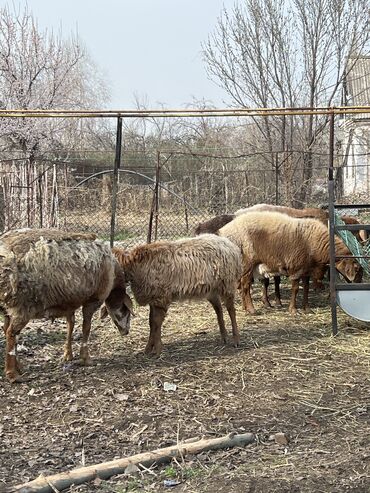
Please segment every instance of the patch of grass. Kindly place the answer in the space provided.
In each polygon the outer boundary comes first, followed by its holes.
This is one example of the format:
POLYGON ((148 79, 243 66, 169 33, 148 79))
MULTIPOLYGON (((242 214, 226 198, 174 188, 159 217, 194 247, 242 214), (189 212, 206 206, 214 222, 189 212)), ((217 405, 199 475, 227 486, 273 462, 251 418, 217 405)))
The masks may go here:
MULTIPOLYGON (((117 232, 114 237, 114 241, 122 241, 130 239, 134 239, 137 238, 137 234, 131 231, 127 230, 122 230, 118 232, 117 232)), ((106 234, 101 236, 101 239, 105 241, 109 241, 110 239, 110 235, 106 234)))
POLYGON ((183 479, 190 479, 195 478, 202 474, 202 470, 201 468, 193 467, 187 467, 183 469, 182 472, 183 479))
POLYGON ((169 479, 173 479, 176 478, 177 474, 177 472, 175 468, 171 465, 168 466, 167 465, 164 471, 164 476, 169 479))

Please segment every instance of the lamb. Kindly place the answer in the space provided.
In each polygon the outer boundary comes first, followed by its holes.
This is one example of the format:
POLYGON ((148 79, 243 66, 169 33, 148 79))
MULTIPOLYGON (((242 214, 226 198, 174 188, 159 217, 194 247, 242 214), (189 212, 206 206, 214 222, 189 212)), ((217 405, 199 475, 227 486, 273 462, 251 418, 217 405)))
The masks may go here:
MULTIPOLYGON (((223 214, 225 215, 216 216, 208 220, 198 224, 198 225, 195 229, 195 234, 198 235, 204 233, 217 234, 219 229, 231 221, 236 217, 235 214, 223 214)), ((257 269, 255 272, 255 279, 259 279, 262 283, 262 300, 266 308, 271 308, 271 304, 268 297, 269 276, 266 273, 262 274, 257 269)), ((280 276, 276 275, 278 276, 274 276, 275 294, 275 298, 276 306, 281 307, 282 305, 281 301, 280 286, 280 276)))
MULTIPOLYGON (((252 212, 238 216, 219 230, 219 234, 232 240, 241 250, 243 257, 243 274, 241 279, 244 307, 249 313, 255 313, 250 293, 250 287, 253 277, 253 272, 256 266, 263 264, 264 272, 278 273, 289 276, 292 281, 292 294, 289 309, 292 313, 296 313, 296 298, 298 291, 300 278, 311 276, 315 279, 322 278, 324 269, 329 262, 329 235, 327 227, 315 219, 302 219, 275 212, 252 212)), ((336 268, 350 281, 355 280, 361 269, 358 263, 352 258, 346 258, 336 262, 336 268)), ((337 255, 352 255, 342 241, 335 237, 337 255)), ((307 298, 304 303, 307 309, 307 298)))
POLYGON ((131 287, 136 300, 140 305, 150 305, 149 323, 150 327, 150 334, 145 353, 159 356, 162 350, 161 333, 161 327, 169 307, 173 301, 189 299, 207 299, 213 307, 216 313, 222 340, 226 344, 226 332, 222 310, 221 301, 223 299, 231 320, 234 346, 239 346, 240 338, 235 315, 234 299, 236 287, 242 272, 242 261, 240 249, 226 238, 222 238, 209 234, 205 234, 193 238, 189 238, 172 241, 161 241, 150 244, 140 245, 128 251, 117 248, 112 249, 125 273, 127 280, 131 283, 131 287))
POLYGON ((31 319, 60 317, 65 316, 67 320, 68 333, 64 356, 65 361, 72 359, 72 349, 71 342, 75 319, 74 313, 77 308, 82 307, 83 321, 82 329, 83 335, 80 356, 83 364, 89 363, 89 355, 87 346, 93 314, 104 301, 114 323, 123 335, 128 333, 132 303, 125 290, 125 281, 123 272, 111 252, 109 247, 102 242, 94 241, 95 235, 76 233, 66 233, 55 230, 40 229, 9 232, 0 238, 0 305, 5 314, 4 331, 6 338, 5 373, 10 382, 21 381, 17 355, 17 336, 31 319))

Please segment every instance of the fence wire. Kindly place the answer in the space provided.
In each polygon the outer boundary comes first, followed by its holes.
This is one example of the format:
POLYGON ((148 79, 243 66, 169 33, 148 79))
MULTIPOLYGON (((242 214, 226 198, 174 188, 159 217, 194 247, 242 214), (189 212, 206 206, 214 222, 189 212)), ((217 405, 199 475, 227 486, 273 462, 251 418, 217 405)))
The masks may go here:
MULTIPOLYGON (((193 235, 197 224, 217 214, 232 213, 241 208, 258 203, 276 203, 281 205, 310 206, 319 206, 327 203, 327 155, 323 152, 312 156, 312 173, 308 176, 303 165, 306 157, 303 153, 294 152, 294 156, 281 153, 248 154, 224 147, 217 149, 181 153, 169 150, 141 152, 124 150, 122 156, 122 166, 119 171, 115 215, 115 240, 129 246, 151 240, 176 238, 193 235)), ((95 233, 101 238, 109 240, 111 231, 112 203, 112 181, 114 161, 114 152, 101 154, 91 152, 81 157, 73 156, 66 159, 45 158, 32 160, 19 158, 0 161, 0 225, 2 230, 30 227, 55 227, 70 231, 75 230, 95 233)), ((354 202, 353 183, 356 174, 348 167, 344 170, 338 165, 337 170, 338 195, 344 204, 354 202)), ((370 181, 367 179, 365 189, 358 190, 359 199, 368 193, 370 181)), ((361 175, 369 176, 367 169, 361 175)))

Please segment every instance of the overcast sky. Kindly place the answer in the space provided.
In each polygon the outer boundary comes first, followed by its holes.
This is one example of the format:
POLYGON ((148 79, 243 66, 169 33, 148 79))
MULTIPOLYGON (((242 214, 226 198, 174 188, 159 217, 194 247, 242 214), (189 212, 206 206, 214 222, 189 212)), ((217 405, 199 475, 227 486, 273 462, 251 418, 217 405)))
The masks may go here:
MULTIPOLYGON (((48 27, 56 29, 61 26, 65 35, 76 29, 93 59, 103 71, 111 87, 112 100, 106 107, 117 109, 130 109, 134 107, 134 94, 141 100, 146 99, 153 109, 163 102, 169 108, 182 107, 193 98, 211 100, 218 106, 227 105, 227 98, 223 90, 207 78, 201 54, 201 45, 212 31, 223 6, 229 9, 233 6, 235 0, 27 0, 28 6, 38 20, 40 27, 48 27)), ((25 0, 14 0, 15 4, 25 5, 25 0)), ((0 0, 1 5, 8 3, 0 0)))

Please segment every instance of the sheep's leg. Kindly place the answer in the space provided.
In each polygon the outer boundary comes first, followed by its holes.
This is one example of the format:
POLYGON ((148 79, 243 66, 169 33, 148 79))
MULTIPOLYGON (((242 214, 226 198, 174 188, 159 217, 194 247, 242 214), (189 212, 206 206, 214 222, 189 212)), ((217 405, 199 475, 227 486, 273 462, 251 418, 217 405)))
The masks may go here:
POLYGON ((234 300, 234 296, 230 296, 232 297, 225 297, 224 302, 226 307, 231 321, 233 338, 234 346, 237 347, 240 345, 240 336, 238 326, 237 327, 236 314, 234 300))
POLYGON ((224 321, 222 307, 220 299, 217 295, 213 297, 207 299, 211 304, 215 310, 221 335, 221 339, 224 344, 226 344, 227 340, 227 334, 224 321))
POLYGON ((65 362, 70 361, 73 359, 72 345, 72 339, 73 331, 75 323, 75 315, 73 312, 72 314, 68 314, 66 317, 67 323, 67 337, 64 350, 64 354, 63 359, 65 362))
MULTIPOLYGON (((10 318, 8 315, 4 314, 4 322, 3 329, 5 337, 6 337, 6 333, 8 328, 10 324, 10 318)), ((18 359, 16 359, 16 372, 20 374, 22 373, 22 368, 18 359)))
POLYGON ((282 307, 281 296, 280 288, 281 278, 280 276, 274 276, 275 295, 275 303, 277 307, 282 307))
POLYGON ((17 359, 17 338, 20 331, 24 328, 28 321, 29 320, 20 319, 18 320, 9 320, 6 331, 6 339, 5 362, 5 374, 7 379, 12 383, 22 381, 19 373, 20 369, 17 359))
POLYGON ((272 307, 269 301, 268 294, 269 278, 264 278, 261 280, 262 284, 262 300, 266 308, 270 308, 272 307))
POLYGON ((91 361, 89 356, 88 345, 88 341, 90 333, 91 327, 91 323, 92 317, 95 312, 100 306, 102 302, 95 301, 83 306, 82 309, 83 320, 82 331, 82 341, 80 351, 80 361, 82 365, 88 365, 91 361))
POLYGON ((325 287, 322 281, 327 271, 327 266, 325 265, 323 266, 318 266, 313 269, 311 273, 311 275, 313 283, 313 289, 316 291, 325 289, 325 287))
POLYGON ((4 334, 6 337, 7 330, 10 324, 10 317, 8 315, 4 314, 4 321, 3 328, 4 334))
POLYGON ((245 273, 247 274, 243 274, 240 280, 240 286, 241 294, 243 302, 243 306, 246 311, 251 314, 255 314, 256 312, 255 308, 254 308, 251 296, 250 287, 251 289, 251 283, 252 279, 249 273, 245 273))
POLYGON ((154 354, 158 357, 161 353, 162 349, 161 334, 161 330, 162 324, 167 312, 167 309, 161 307, 155 306, 150 305, 149 321, 150 329, 150 333, 148 342, 145 349, 145 354, 154 354))
POLYGON ((295 279, 293 280, 292 281, 292 287, 291 300, 289 306, 289 312, 293 314, 295 314, 297 313, 296 302, 297 296, 299 289, 299 279, 295 279))
POLYGON ((304 276, 302 277, 303 287, 303 309, 306 313, 310 312, 309 303, 308 305, 309 286, 309 276, 304 276))

